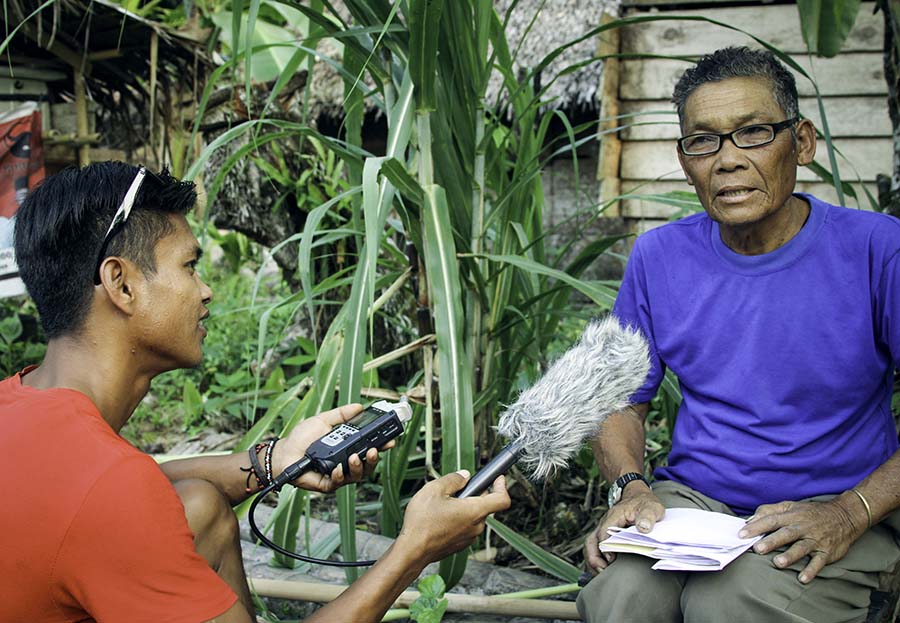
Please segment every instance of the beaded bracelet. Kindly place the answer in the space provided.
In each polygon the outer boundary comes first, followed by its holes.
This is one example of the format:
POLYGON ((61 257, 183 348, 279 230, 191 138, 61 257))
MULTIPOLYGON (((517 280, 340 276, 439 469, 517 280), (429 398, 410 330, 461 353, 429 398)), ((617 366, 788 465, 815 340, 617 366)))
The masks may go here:
POLYGON ((266 486, 270 485, 274 480, 272 469, 272 455, 274 447, 278 439, 273 439, 267 442, 266 448, 265 459, 264 457, 265 468, 266 486))
POLYGON ((257 484, 257 490, 261 490, 267 486, 272 482, 271 469, 271 447, 273 447, 276 440, 272 440, 264 443, 258 443, 251 447, 248 452, 251 466, 238 468, 243 472, 247 473, 245 492, 249 494, 253 492, 250 485, 251 476, 255 476, 257 484), (266 470, 259 462, 258 453, 266 448, 268 463, 266 470))

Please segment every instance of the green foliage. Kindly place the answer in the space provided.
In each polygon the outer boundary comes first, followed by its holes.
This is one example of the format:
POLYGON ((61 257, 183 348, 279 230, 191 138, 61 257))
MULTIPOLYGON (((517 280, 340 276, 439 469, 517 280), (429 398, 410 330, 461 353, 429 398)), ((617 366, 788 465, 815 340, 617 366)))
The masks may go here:
POLYGON ((0 299, 0 373, 4 379, 30 365, 40 363, 46 349, 43 338, 43 333, 39 324, 36 309, 30 298, 24 297, 14 297, 16 298, 0 299))
POLYGON ((826 57, 832 57, 837 55, 853 26, 861 4, 861 0, 798 0, 798 8, 800 17, 802 34, 810 52, 826 57))
POLYGON ((418 584, 420 595, 411 605, 409 609, 411 619, 419 623, 441 623, 449 602, 444 596, 446 585, 441 575, 430 575, 421 579, 418 584))

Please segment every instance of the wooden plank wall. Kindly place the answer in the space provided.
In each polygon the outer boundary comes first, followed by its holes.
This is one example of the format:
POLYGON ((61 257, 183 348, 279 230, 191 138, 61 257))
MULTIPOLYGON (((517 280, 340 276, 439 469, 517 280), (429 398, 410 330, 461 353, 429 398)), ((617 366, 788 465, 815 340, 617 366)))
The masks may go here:
MULTIPOLYGON (((705 16, 737 27, 758 36, 791 55, 818 83, 835 146, 846 156, 838 163, 842 179, 853 182, 863 208, 870 204, 862 194, 861 183, 877 198, 874 182, 877 173, 889 173, 892 161, 891 128, 887 108, 882 56, 883 36, 883 15, 873 14, 874 2, 864 2, 842 53, 833 59, 809 58, 805 52, 796 5, 755 4, 746 6, 671 11, 658 7, 660 14, 705 16)), ((691 62, 683 60, 630 58, 626 55, 645 54, 692 57, 729 45, 761 46, 743 34, 705 22, 665 20, 631 26, 621 32, 621 53, 626 56, 620 62, 618 113, 636 115, 619 134, 622 144, 618 183, 623 194, 633 191, 644 194, 689 189, 677 161, 674 139, 679 135, 677 116, 669 99, 678 77, 691 62)), ((643 232, 669 219, 675 209, 645 200, 627 199, 618 206, 634 232, 643 232)), ((805 167, 798 173, 798 190, 812 193, 836 203, 835 191, 805 167)), ((797 75, 801 113, 822 127, 813 87, 807 79, 797 75)), ((824 145, 820 140, 816 160, 830 169, 824 145)), ((626 9, 625 15, 646 13, 645 7, 626 9)), ((847 205, 858 205, 851 197, 847 205)))

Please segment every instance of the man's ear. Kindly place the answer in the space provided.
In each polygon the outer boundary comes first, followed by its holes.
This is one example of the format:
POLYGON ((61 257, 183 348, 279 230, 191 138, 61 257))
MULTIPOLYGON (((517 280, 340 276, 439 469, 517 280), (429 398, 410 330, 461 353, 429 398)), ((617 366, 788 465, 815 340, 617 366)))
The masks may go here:
POLYGON ((795 130, 795 138, 797 150, 797 162, 798 166, 805 166, 813 162, 816 151, 816 132, 815 127, 811 121, 807 119, 803 119, 797 123, 795 130))
POLYGON ((134 312, 136 301, 135 279, 139 269, 126 259, 116 256, 109 256, 102 261, 99 272, 101 282, 98 287, 103 289, 111 303, 124 313, 130 315, 134 312))

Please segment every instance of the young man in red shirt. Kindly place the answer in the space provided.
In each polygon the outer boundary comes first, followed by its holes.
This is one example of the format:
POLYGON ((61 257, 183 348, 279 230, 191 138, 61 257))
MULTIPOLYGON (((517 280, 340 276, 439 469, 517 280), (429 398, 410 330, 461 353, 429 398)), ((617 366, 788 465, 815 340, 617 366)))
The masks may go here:
MULTIPOLYGON (((198 365, 212 292, 195 271, 201 250, 184 216, 197 200, 193 185, 122 163, 103 163, 65 171, 48 179, 29 196, 17 215, 16 250, 21 276, 37 305, 49 343, 44 361, 0 383, 0 469, 11 476, 0 518, 5 529, 0 536, 0 621, 108 621, 192 623, 245 623, 252 620, 253 608, 243 568, 236 521, 231 507, 247 497, 248 454, 177 460, 160 466, 117 434, 146 393, 153 377, 164 371, 198 365)), ((308 622, 376 622, 426 564, 466 547, 482 530, 485 516, 510 505, 502 477, 491 494, 461 501, 451 496, 465 485, 467 474, 454 473, 426 485, 409 503, 401 535, 379 562, 335 601, 318 610, 308 622)), ((306 420, 272 447, 261 449, 259 459, 270 462, 273 475, 303 456, 308 445, 360 411, 361 405, 348 405, 306 420)), ((324 493, 369 474, 378 459, 372 449, 364 462, 351 458, 348 475, 338 468, 328 476, 308 472, 291 484, 324 493)))

